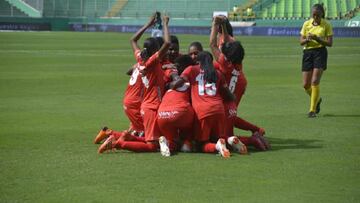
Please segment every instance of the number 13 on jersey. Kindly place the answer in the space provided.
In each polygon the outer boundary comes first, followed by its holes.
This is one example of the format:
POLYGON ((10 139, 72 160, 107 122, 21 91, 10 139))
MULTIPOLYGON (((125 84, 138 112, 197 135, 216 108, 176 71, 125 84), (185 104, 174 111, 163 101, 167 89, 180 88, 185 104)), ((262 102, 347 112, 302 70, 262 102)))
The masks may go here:
POLYGON ((211 96, 215 96, 216 94, 217 89, 216 87, 216 83, 205 83, 204 78, 204 74, 199 74, 196 78, 197 83, 198 81, 198 92, 200 96, 205 95, 205 94, 211 96))

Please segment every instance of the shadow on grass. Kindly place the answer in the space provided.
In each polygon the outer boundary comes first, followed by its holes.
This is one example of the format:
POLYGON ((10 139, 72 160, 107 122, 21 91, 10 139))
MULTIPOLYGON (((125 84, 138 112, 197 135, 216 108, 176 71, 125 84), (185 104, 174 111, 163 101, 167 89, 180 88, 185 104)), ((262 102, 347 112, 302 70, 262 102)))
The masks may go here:
POLYGON ((290 149, 313 149, 322 148, 322 145, 319 143, 323 141, 322 140, 310 139, 292 139, 274 138, 268 138, 270 143, 272 147, 271 151, 283 150, 290 149))
MULTIPOLYGON (((278 138, 270 137, 272 138, 267 137, 270 143, 272 148, 270 151, 286 150, 291 149, 317 149, 322 148, 324 147, 320 144, 323 140, 309 139, 290 139, 278 138)), ((125 154, 141 154, 143 153, 130 152, 132 151, 124 150, 110 150, 103 153, 104 154, 116 154, 120 153, 125 154)), ((255 147, 249 146, 248 149, 250 153, 261 153, 264 151, 259 151, 254 148, 255 147)), ((183 152, 173 152, 172 156, 173 155, 177 155, 183 152)), ((197 154, 202 152, 193 152, 197 154)), ((151 152, 154 153, 160 153, 158 152, 151 152)))
POLYGON ((338 114, 340 115, 330 114, 324 114, 323 117, 360 117, 360 115, 356 114, 350 115, 342 114, 344 115, 338 114))

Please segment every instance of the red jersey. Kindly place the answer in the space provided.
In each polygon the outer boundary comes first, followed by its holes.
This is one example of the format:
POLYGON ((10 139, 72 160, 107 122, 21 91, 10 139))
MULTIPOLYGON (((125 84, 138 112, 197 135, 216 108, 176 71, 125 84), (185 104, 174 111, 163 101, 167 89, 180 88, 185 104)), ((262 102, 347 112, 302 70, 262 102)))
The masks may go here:
POLYGON ((246 86, 246 79, 242 71, 242 64, 233 64, 229 61, 226 60, 224 54, 221 53, 219 58, 218 59, 217 63, 215 63, 214 67, 221 72, 224 76, 230 90, 235 96, 236 98, 235 103, 238 105, 243 94, 246 86))
POLYGON ((129 81, 129 83, 126 90, 125 91, 123 102, 124 105, 128 107, 138 107, 141 105, 142 97, 143 86, 141 78, 142 77, 139 70, 139 63, 135 63, 133 67, 133 71, 129 81))
POLYGON ((223 114, 224 112, 223 100, 220 94, 220 87, 227 87, 225 80, 222 74, 218 71, 216 71, 217 77, 218 79, 216 83, 207 83, 204 79, 204 73, 202 69, 201 71, 200 65, 189 66, 189 67, 185 69, 181 76, 186 80, 190 81, 191 87, 191 94, 192 104, 199 120, 206 117, 217 114, 223 114))
POLYGON ((185 83, 180 87, 174 90, 170 89, 167 91, 162 99, 162 102, 160 106, 158 111, 168 111, 179 110, 177 111, 187 110, 188 106, 190 106, 190 83, 185 83))
POLYGON ((162 65, 158 56, 158 51, 154 54, 145 62, 141 60, 140 54, 140 50, 135 50, 135 56, 140 65, 140 72, 143 72, 142 80, 144 87, 143 100, 141 108, 153 109, 157 110, 161 102, 165 84, 164 77, 164 72, 161 67, 162 65))

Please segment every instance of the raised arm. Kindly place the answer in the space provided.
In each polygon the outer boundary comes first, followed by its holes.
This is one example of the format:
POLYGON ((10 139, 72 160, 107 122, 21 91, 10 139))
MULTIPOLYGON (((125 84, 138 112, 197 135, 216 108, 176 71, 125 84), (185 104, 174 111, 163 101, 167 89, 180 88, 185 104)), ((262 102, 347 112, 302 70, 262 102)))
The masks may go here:
POLYGON ((225 16, 220 16, 222 19, 221 28, 224 39, 224 42, 229 42, 231 39, 226 26, 225 21, 226 20, 228 21, 225 16))
POLYGON ((126 73, 127 75, 131 76, 133 72, 134 68, 135 67, 131 67, 126 73))
POLYGON ((137 43, 138 41, 146 30, 150 27, 154 25, 156 20, 156 16, 154 13, 150 18, 148 23, 146 24, 131 37, 130 42, 131 45, 133 49, 133 51, 140 49, 139 45, 137 43))
POLYGON ((211 32, 210 37, 210 48, 213 55, 216 61, 220 56, 221 52, 218 47, 217 44, 217 36, 218 32, 217 28, 218 26, 222 21, 222 19, 218 16, 216 16, 213 21, 212 24, 211 32))
POLYGON ((167 15, 163 15, 163 21, 162 19, 163 25, 163 32, 164 42, 162 46, 161 46, 159 51, 158 52, 158 57, 161 59, 166 55, 168 50, 170 46, 170 37, 168 27, 169 17, 167 15))

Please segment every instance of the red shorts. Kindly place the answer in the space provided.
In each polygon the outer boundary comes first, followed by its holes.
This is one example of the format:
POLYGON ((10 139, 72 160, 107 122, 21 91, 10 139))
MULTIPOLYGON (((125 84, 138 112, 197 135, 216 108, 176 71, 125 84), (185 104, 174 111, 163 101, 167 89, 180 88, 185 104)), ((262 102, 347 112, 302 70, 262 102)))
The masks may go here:
MULTIPOLYGON (((170 143, 170 144, 175 145, 181 140, 183 139, 187 139, 189 140, 192 135, 192 132, 194 120, 194 116, 195 114, 193 109, 190 105, 186 109, 167 111, 162 111, 159 108, 157 121, 161 134, 165 136, 170 143)), ((175 150, 173 149, 179 146, 175 146, 170 150, 175 150)))
POLYGON ((145 141, 157 141, 161 135, 160 136, 160 131, 158 126, 157 123, 157 110, 151 109, 143 109, 142 108, 141 113, 143 117, 143 121, 145 136, 145 141))
POLYGON ((200 142, 205 142, 210 140, 210 138, 216 139, 225 137, 224 133, 225 115, 224 113, 220 114, 217 114, 205 117, 205 118, 199 120, 197 125, 196 126, 196 140, 200 142))
POLYGON ((137 106, 126 106, 125 104, 123 105, 124 111, 130 121, 130 128, 138 132, 140 132, 144 131, 143 120, 143 119, 140 112, 140 106, 136 107, 137 106))

